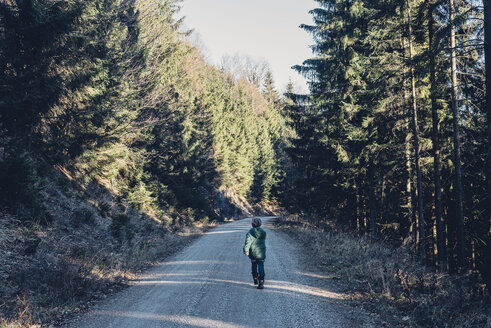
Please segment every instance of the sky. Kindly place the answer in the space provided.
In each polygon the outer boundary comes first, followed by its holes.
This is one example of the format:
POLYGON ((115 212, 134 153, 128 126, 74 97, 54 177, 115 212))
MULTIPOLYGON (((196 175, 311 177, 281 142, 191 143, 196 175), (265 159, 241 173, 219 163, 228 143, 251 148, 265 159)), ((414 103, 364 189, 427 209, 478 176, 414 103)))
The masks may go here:
POLYGON ((257 59, 266 60, 269 64, 275 80, 278 91, 283 92, 290 78, 298 91, 307 92, 306 80, 290 67, 299 64, 313 55, 309 46, 313 44, 312 37, 305 31, 299 28, 300 23, 312 24, 312 19, 308 11, 316 7, 316 2, 312 0, 183 0, 182 9, 179 16, 185 16, 184 23, 186 27, 195 31, 192 37, 209 61, 213 64, 218 65, 224 55, 247 55, 257 59))

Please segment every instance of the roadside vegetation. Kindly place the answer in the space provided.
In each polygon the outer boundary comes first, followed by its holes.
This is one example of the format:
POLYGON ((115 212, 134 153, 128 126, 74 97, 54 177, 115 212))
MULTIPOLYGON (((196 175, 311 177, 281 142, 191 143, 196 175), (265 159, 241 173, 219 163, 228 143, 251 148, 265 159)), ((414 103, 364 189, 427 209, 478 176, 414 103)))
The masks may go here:
POLYGON ((158 220, 137 209, 128 202, 122 201, 97 184, 81 185, 71 180, 61 172, 47 166, 46 171, 36 181, 40 183, 37 198, 46 208, 41 218, 18 214, 4 210, 0 210, 0 284, 1 306, 0 327, 25 327, 58 324, 68 316, 85 311, 91 303, 123 288, 143 270, 177 252, 217 222, 190 223, 168 220, 158 220))
POLYGON ((275 228, 291 237, 303 249, 302 253, 307 255, 303 260, 333 281, 333 285, 339 288, 351 298, 354 306, 362 306, 371 312, 377 313, 388 327, 452 327, 456 328, 473 327, 491 328, 491 305, 487 300, 486 287, 478 272, 470 270, 460 275, 450 275, 446 273, 437 273, 423 266, 407 246, 394 247, 385 241, 372 241, 366 236, 357 236, 338 230, 332 222, 319 225, 313 220, 296 216, 287 216, 274 220, 275 228))

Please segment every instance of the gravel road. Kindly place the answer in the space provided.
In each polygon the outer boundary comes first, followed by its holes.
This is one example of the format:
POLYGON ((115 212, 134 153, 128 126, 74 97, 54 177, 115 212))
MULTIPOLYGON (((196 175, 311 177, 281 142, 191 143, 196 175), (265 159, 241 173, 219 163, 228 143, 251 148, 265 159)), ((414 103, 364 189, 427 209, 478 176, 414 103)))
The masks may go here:
POLYGON ((279 233, 269 228, 266 217, 263 221, 268 234, 267 247, 265 290, 258 290, 253 286, 250 271, 250 261, 242 252, 245 235, 250 227, 250 219, 245 219, 221 226, 210 231, 172 258, 147 272, 129 288, 108 298, 90 312, 72 321, 67 327, 81 328, 198 327, 351 327, 378 327, 372 316, 360 309, 349 306, 343 295, 333 291, 328 278, 303 269, 295 245, 279 233))

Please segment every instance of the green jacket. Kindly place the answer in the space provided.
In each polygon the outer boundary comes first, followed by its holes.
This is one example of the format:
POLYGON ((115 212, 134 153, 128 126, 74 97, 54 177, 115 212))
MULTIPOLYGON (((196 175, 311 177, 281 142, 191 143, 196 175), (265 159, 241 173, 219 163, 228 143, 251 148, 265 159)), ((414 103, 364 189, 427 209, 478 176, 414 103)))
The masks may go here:
POLYGON ((267 234, 266 231, 259 227, 250 229, 246 236, 245 244, 243 250, 244 253, 249 252, 249 258, 257 260, 264 260, 266 257, 266 242, 265 244, 267 234))

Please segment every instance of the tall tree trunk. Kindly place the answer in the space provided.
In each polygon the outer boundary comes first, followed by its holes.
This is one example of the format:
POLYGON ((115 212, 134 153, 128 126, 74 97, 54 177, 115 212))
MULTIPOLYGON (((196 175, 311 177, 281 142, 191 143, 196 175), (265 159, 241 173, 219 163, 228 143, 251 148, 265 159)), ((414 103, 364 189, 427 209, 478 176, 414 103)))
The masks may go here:
POLYGON ((450 37, 451 59, 451 82, 452 86, 451 90, 452 98, 453 128, 454 156, 455 165, 456 207, 457 239, 457 248, 458 266, 461 270, 464 266, 464 228, 463 205, 463 194, 462 181, 461 164, 460 143, 459 120, 459 116, 457 98, 458 95, 457 88, 458 83, 457 78, 457 73, 456 52, 455 48, 456 44, 455 37, 455 28, 454 24, 455 16, 455 11, 454 0, 449 0, 450 14, 450 37))
MULTIPOLYGON (((412 159, 411 132, 410 134, 411 126, 410 120, 408 120, 407 126, 408 132, 405 139, 405 150, 406 172, 406 190, 407 200, 406 204, 408 212, 407 214, 409 219, 409 233, 413 238, 417 249, 418 242, 416 230, 417 228, 416 215, 415 217, 414 204, 415 195, 414 188, 414 179, 413 166, 411 161, 412 159)), ((410 112, 408 104, 408 97, 406 85, 406 75, 403 71, 402 87, 404 100, 404 105, 407 109, 405 114, 408 119, 410 116, 410 112)), ((406 46, 405 37, 403 33, 402 35, 401 43, 403 51, 403 61, 406 62, 406 46)))
POLYGON ((484 6, 484 26, 485 58, 486 96, 485 103, 487 115, 488 135, 488 147, 487 162, 488 166, 487 175, 488 181, 491 181, 491 126, 491 5, 489 0, 483 0, 484 6))
POLYGON ((380 194, 380 211, 379 209, 380 215, 380 221, 384 223, 385 215, 386 203, 386 180, 385 176, 382 170, 380 178, 379 179, 380 189, 381 187, 380 194))
POLYGON ((416 87, 413 60, 412 33, 411 9, 409 0, 406 1, 407 7, 408 40, 409 52, 410 78, 411 82, 411 121, 413 133, 414 150, 416 175, 418 211, 419 233, 419 249, 421 261, 425 263, 426 259, 425 232, 425 224, 424 220, 423 207, 422 181, 420 162, 419 135, 418 116, 416 98, 416 87))
MULTIPOLYGON (((406 170, 407 175, 406 178, 406 183, 407 201, 408 213, 410 224, 409 232, 413 239, 415 244, 414 248, 417 248, 419 244, 418 221, 416 214, 415 205, 416 194, 415 189, 415 178, 414 169, 412 161, 413 154, 410 135, 408 132, 405 142, 405 148, 406 170)), ((412 112, 409 109, 406 114, 409 119, 412 112)), ((412 125, 410 121, 408 124, 408 129, 412 129, 412 125)))
POLYGON ((347 213, 351 219, 352 221, 351 220, 352 227, 354 231, 358 232, 357 228, 358 216, 358 209, 357 196, 358 192, 357 190, 356 179, 354 179, 353 187, 352 188, 347 196, 347 213))
POLYGON ((356 232, 358 236, 361 236, 361 219, 362 221, 361 215, 362 211, 361 207, 362 205, 360 201, 360 191, 356 180, 355 178, 355 183, 354 187, 356 195, 356 232))
POLYGON ((363 197, 363 211, 364 215, 363 220, 363 233, 365 236, 368 232, 368 221, 367 210, 366 197, 363 197))
MULTIPOLYGON (((485 60, 486 96, 485 103, 487 115, 488 137, 488 145, 486 165, 486 170, 487 188, 488 194, 491 194, 491 3, 487 0, 483 0, 484 6, 484 38, 485 44, 484 48, 485 52, 485 60)), ((490 263, 491 259, 491 233, 488 232, 487 245, 489 245, 485 248, 482 263, 490 263)), ((489 294, 491 292, 491 270, 487 269, 480 269, 483 273, 484 279, 488 287, 489 294)), ((491 226, 488 225, 488 231, 491 231, 491 226)))
POLYGON ((430 85, 432 117, 432 135, 434 166, 434 197, 436 238, 435 257, 435 265, 441 269, 445 268, 443 262, 444 257, 444 245, 442 221, 441 181, 440 162, 439 128, 438 108, 437 97, 436 70, 436 61, 435 63, 436 51, 434 41, 434 29, 435 23, 433 15, 434 6, 434 2, 430 1, 428 5, 428 31, 430 55, 430 85))
POLYGON ((374 167, 373 169, 374 164, 370 163, 368 168, 369 190, 369 208, 370 214, 369 212, 370 218, 370 237, 372 240, 376 238, 376 219, 377 215, 376 208, 376 194, 375 189, 376 181, 374 173, 374 167))

